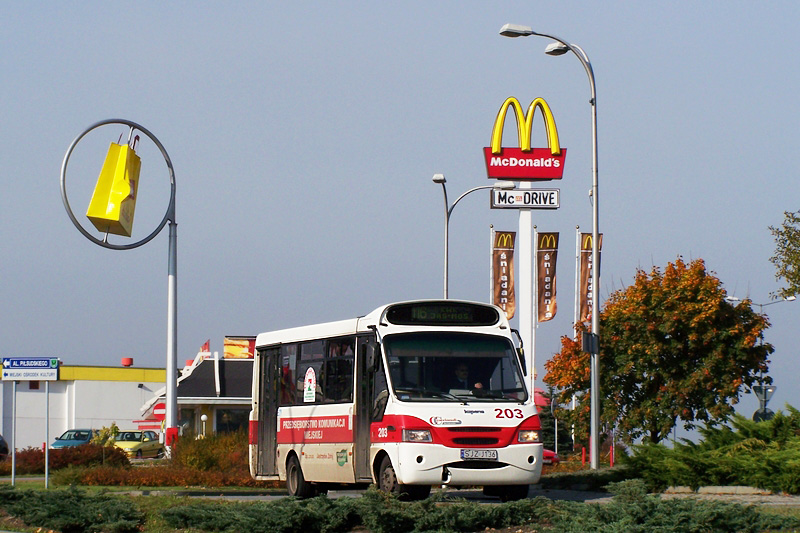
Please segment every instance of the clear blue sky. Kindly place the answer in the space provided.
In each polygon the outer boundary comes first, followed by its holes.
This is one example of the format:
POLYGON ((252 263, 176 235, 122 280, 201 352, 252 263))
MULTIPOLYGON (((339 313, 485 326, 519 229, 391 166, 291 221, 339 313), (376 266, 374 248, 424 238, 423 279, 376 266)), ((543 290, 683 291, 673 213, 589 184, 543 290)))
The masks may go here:
MULTIPOLYGON (((732 295, 764 304, 778 287, 769 259, 775 247, 767 226, 781 224, 783 211, 798 209, 797 174, 800 163, 800 70, 798 66, 800 5, 794 2, 590 2, 273 2, 1 3, 1 168, 0 356, 58 356, 67 364, 118 365, 121 357, 133 357, 138 367, 166 364, 167 231, 142 248, 123 252, 105 250, 85 239, 69 221, 60 198, 60 165, 70 142, 90 124, 113 117, 139 122, 159 138, 173 161, 177 183, 179 362, 192 357, 207 339, 220 351, 223 337, 355 316, 394 300, 439 297, 442 290, 443 205, 440 187, 430 181, 434 172, 446 174, 451 198, 474 186, 487 184, 481 150, 488 143, 495 114, 507 95, 528 102, 539 95, 549 101, 568 155, 559 211, 534 213, 539 230, 562 232, 558 317, 537 331, 537 368, 559 348, 559 336, 570 333, 574 264, 570 258, 575 225, 590 231, 591 136, 588 80, 574 56, 546 57, 543 38, 508 39, 497 35, 504 22, 528 25, 583 46, 592 61, 597 79, 599 128, 600 230, 605 234, 601 296, 630 284, 637 268, 663 267, 678 256, 704 259, 732 295)), ((516 213, 490 210, 483 190, 460 202, 451 218, 450 297, 483 300, 488 296, 488 228, 516 230, 516 213)), ((765 337, 776 346, 771 371, 778 389, 769 407, 798 406, 795 328, 800 302, 766 307, 773 325, 765 337)), ((69 199, 81 220, 107 147, 124 129, 101 129, 77 149, 67 176, 69 199)), ((166 208, 166 168, 145 141, 134 238, 153 230, 166 208)), ((749 417, 758 405, 751 395, 743 397, 742 412, 749 417)))

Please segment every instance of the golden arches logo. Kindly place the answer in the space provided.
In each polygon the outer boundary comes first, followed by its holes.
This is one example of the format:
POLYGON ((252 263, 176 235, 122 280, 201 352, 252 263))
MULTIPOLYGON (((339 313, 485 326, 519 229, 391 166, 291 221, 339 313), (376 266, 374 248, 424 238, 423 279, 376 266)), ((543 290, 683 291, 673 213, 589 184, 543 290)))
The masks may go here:
POLYGON ((514 245, 514 234, 506 232, 496 232, 496 239, 495 248, 509 248, 513 249, 514 245))
POLYGON ((558 242, 556 234, 550 233, 542 233, 539 237, 539 249, 557 249, 557 244, 558 242))
MULTIPOLYGON (((589 233, 581 234, 583 238, 581 248, 582 251, 589 251, 593 249, 593 235, 589 233)), ((603 242, 602 234, 599 235, 598 249, 602 249, 602 240, 603 242)))
POLYGON ((520 149, 524 152, 530 152, 533 121, 536 109, 540 109, 543 115, 550 152, 554 156, 562 154, 555 122, 549 106, 545 100, 539 97, 533 100, 525 113, 517 97, 508 97, 501 106, 494 124, 491 143, 491 153, 500 155, 504 125, 509 108, 513 110, 517 124, 519 144, 520 149))

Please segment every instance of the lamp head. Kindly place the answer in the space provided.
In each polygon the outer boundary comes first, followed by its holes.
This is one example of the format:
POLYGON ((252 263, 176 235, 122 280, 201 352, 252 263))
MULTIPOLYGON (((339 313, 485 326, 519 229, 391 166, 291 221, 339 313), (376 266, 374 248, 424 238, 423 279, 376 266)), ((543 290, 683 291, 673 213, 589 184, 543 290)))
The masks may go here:
POLYGON ((516 37, 533 35, 534 33, 531 27, 521 25, 511 24, 508 23, 503 25, 500 31, 500 35, 508 37, 516 37))
POLYGON ((503 190, 514 189, 516 186, 515 182, 511 181, 498 181, 493 187, 493 189, 498 189, 503 190))
POLYGON ((439 183, 443 184, 447 182, 444 175, 440 173, 438 173, 433 175, 432 181, 435 183, 439 183))
POLYGON ((546 47, 545 52, 548 55, 557 56, 562 55, 568 52, 569 50, 565 45, 559 42, 553 42, 546 47))

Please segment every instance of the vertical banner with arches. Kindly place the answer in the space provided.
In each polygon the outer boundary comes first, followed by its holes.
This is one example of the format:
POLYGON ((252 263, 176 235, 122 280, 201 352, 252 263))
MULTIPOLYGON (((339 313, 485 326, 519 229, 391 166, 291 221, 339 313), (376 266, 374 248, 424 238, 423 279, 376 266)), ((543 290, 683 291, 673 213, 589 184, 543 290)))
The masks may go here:
POLYGON ((538 232, 536 240, 537 279, 538 308, 538 322, 548 321, 554 318, 557 312, 556 289, 556 267, 559 232, 538 232))
POLYGON ((504 232, 492 230, 492 273, 492 286, 493 304, 503 309, 509 321, 515 314, 516 308, 514 274, 514 252, 516 232, 504 232))
MULTIPOLYGON (((579 307, 578 322, 590 321, 594 308, 592 280, 592 272, 594 267, 592 259, 592 245, 593 237, 591 233, 580 233, 579 236, 580 241, 579 246, 580 253, 579 262, 579 279, 578 290, 579 296, 578 303, 579 307)), ((600 259, 600 252, 602 248, 603 235, 600 233, 598 245, 598 263, 600 259)))

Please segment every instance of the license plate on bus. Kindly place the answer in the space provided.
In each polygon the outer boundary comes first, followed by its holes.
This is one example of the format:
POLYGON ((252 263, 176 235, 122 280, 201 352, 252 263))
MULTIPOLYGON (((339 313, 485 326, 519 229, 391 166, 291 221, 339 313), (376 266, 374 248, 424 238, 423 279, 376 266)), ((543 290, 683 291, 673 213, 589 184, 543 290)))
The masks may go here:
POLYGON ((461 449, 460 454, 462 460, 498 460, 498 454, 497 450, 487 449, 461 449))

